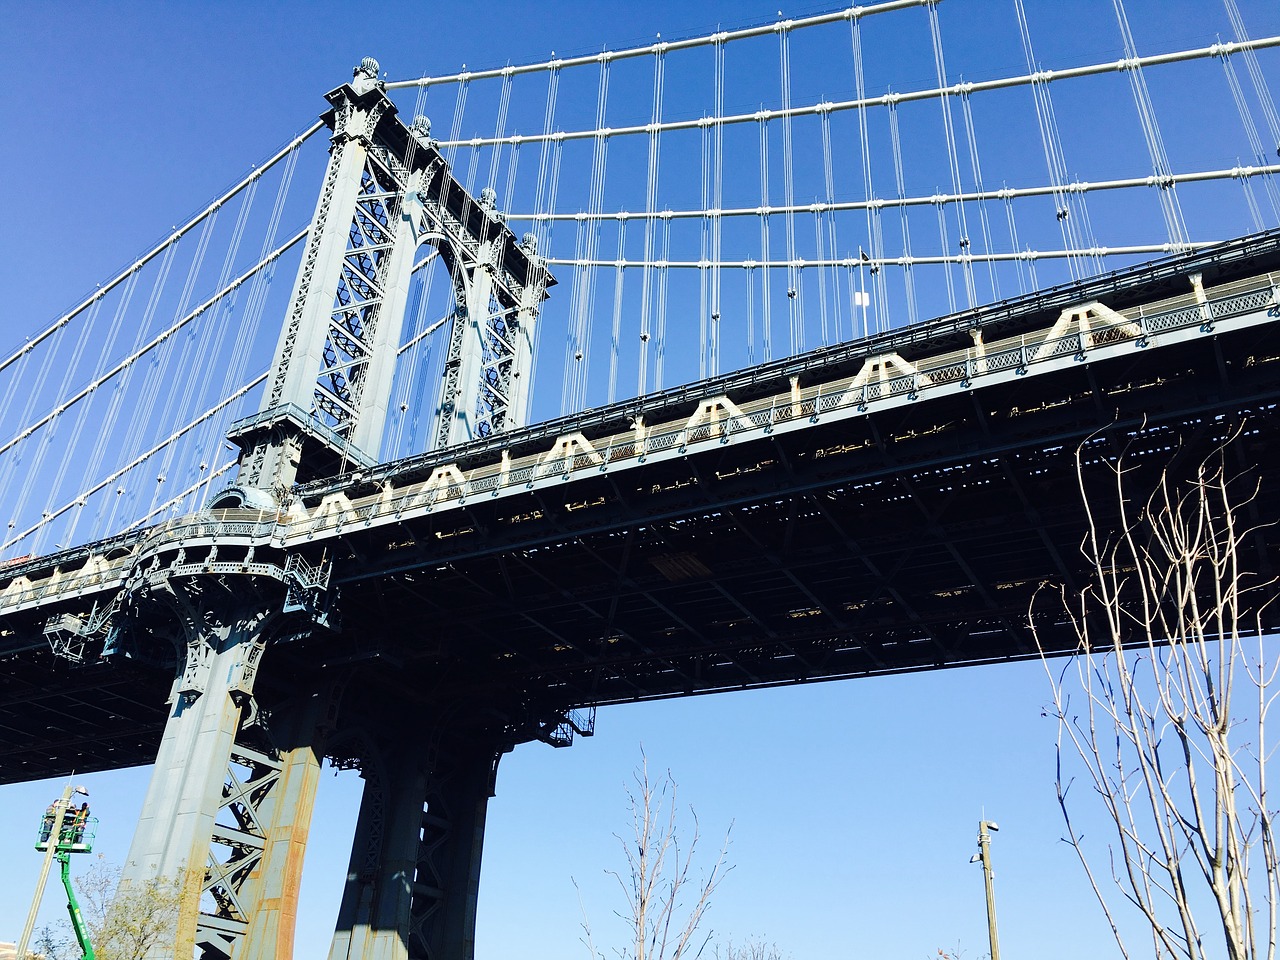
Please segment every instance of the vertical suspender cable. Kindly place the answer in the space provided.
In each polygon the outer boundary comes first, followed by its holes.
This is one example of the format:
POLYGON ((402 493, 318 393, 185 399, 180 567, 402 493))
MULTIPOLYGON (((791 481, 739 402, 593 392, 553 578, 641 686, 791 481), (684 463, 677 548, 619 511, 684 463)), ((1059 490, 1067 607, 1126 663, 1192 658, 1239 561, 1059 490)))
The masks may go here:
MULTIPOLYGON (((138 364, 133 362, 114 379, 108 406, 98 426, 98 434, 92 454, 82 466, 86 476, 95 476, 100 470, 109 446, 126 453, 136 446, 138 436, 144 424, 142 415, 130 417, 123 440, 117 433, 117 425, 138 364)), ((170 247, 161 262, 142 316, 136 323, 135 338, 130 352, 135 354, 150 332, 152 321, 172 265, 175 247, 170 247)), ((150 358, 148 374, 144 377, 143 392, 145 396, 147 384, 154 383, 159 357, 168 355, 171 338, 150 358)))
MULTIPOLYGON (((836 200, 836 183, 835 172, 832 168, 831 143, 831 115, 824 109, 818 119, 822 132, 822 169, 823 199, 827 203, 815 206, 813 217, 813 236, 819 262, 828 260, 827 251, 827 234, 831 232, 831 261, 835 260, 838 253, 835 240, 836 221, 828 205, 836 200)), ((827 303, 827 283, 835 280, 836 266, 832 264, 818 269, 818 316, 823 344, 831 343, 831 325, 829 321, 827 303)), ((836 340, 840 339, 840 313, 836 308, 836 340)), ((835 283, 835 291, 838 299, 838 283, 835 283)))
POLYGON ((513 69, 509 66, 504 70, 498 107, 494 138, 496 142, 492 147, 489 172, 486 183, 487 189, 496 190, 499 167, 503 151, 503 143, 511 97, 511 93, 513 74, 513 69))
MULTIPOLYGON (((1023 0, 1014 0, 1015 7, 1028 73, 1032 78, 1031 88, 1055 205, 1055 213, 1066 250, 1078 250, 1080 246, 1079 234, 1072 216, 1074 204, 1064 189, 1067 180, 1065 162, 1057 132, 1056 120, 1052 112, 1052 99, 1047 79, 1037 68, 1023 0)), ((1067 257, 1069 271, 1073 279, 1077 279, 1084 273, 1078 254, 1067 257)), ((1007 208, 1012 232, 1014 213, 1011 201, 1007 208)), ((1034 278, 1034 263, 1031 268, 1033 286, 1038 286, 1034 278)), ((1079 218, 1080 210, 1076 207, 1075 213, 1079 218)), ((1080 205, 1085 201, 1080 196, 1080 205)))
POLYGON ((0 361, 0 373, 26 356, 48 338, 67 328, 69 323, 100 300, 104 296, 128 280, 161 253, 242 191, 256 182, 259 177, 287 155, 292 150, 325 127, 323 122, 317 120, 272 157, 254 168, 253 172, 246 176, 158 244, 133 262, 130 266, 103 284, 99 284, 96 291, 35 335, 29 338, 14 352, 0 361))
MULTIPOLYGON (((1229 51, 1224 48, 1220 58, 1229 87, 1253 154, 1252 161, 1261 166, 1267 165, 1266 149, 1236 73, 1229 51)), ((1242 188, 1252 216, 1255 231, 1264 230, 1264 222, 1256 201, 1250 178, 1241 176, 1242 188)), ((1273 218, 1272 223, 1280 222, 1280 198, 1273 175, 1266 173, 1261 178, 1270 204, 1273 218)))
MULTIPOLYGON (((871 261, 872 295, 876 330, 882 331, 889 327, 887 289, 883 272, 880 267, 884 254, 881 208, 877 205, 873 182, 867 107, 861 106, 858 110, 858 118, 862 159, 862 170, 866 204, 867 240, 871 255, 865 258, 860 248, 860 262, 867 258, 871 261)), ((865 76, 860 30, 860 19, 854 10, 850 17, 851 43, 854 67, 855 96, 859 103, 866 103, 865 76)))
MULTIPOLYGON (((1255 90, 1271 137, 1275 144, 1275 152, 1280 155, 1280 116, 1259 62, 1256 50, 1251 44, 1241 50, 1249 74, 1255 86, 1255 90)), ((1223 0, 1237 41, 1247 45, 1250 39, 1235 0, 1223 0)))
POLYGON ((587 261, 575 268, 573 286, 570 299, 570 317, 562 389, 562 414, 581 409, 585 406, 587 374, 597 271, 590 263, 597 258, 605 185, 609 136, 605 126, 610 70, 610 56, 601 54, 598 83, 596 121, 587 217, 579 219, 576 242, 578 259, 587 261))
POLYGON ((713 128, 713 182, 711 228, 711 321, 708 375, 718 375, 720 367, 719 339, 721 312, 721 251, 724 165, 723 138, 723 124, 719 121, 724 115, 725 81, 725 43, 721 34, 714 43, 715 63, 714 100, 713 112, 716 119, 713 128))
MULTIPOLYGON (((247 378, 245 371, 251 357, 252 339, 251 332, 258 329, 271 283, 274 278, 277 262, 273 261, 254 276, 249 286, 239 325, 241 335, 234 338, 231 355, 226 365, 220 387, 212 401, 229 395, 247 378)), ((296 171, 298 158, 296 152, 283 171, 258 255, 258 262, 266 260, 275 248, 280 224, 296 171)), ((216 445, 221 442, 223 431, 222 424, 210 420, 203 442, 209 449, 205 459, 206 463, 214 463, 216 445)), ((219 329, 219 341, 214 355, 221 355, 223 331, 219 329)))
POLYGON ((664 83, 665 59, 665 44, 657 44, 654 53, 651 120, 648 130, 648 156, 646 190, 645 225, 641 299, 641 321, 638 380, 638 395, 643 396, 648 390, 649 344, 652 336, 654 299, 654 252, 661 143, 660 136, 664 83))
MULTIPOLYGON (((559 69, 553 66, 548 73, 548 85, 544 111, 543 137, 540 150, 535 195, 535 215, 554 212, 554 203, 548 204, 547 200, 550 189, 550 175, 555 144, 551 137, 554 121, 559 80, 559 69)), ((551 223, 549 219, 539 218, 535 219, 534 230, 540 252, 544 255, 549 251, 551 223)))
MULTIPOLYGON (((610 70, 610 57, 602 53, 596 129, 605 132, 596 138, 589 211, 591 215, 588 239, 588 259, 594 261, 599 247, 602 219, 599 215, 603 209, 606 186, 609 134, 605 128, 610 70)), ((592 265, 587 275, 582 314, 580 318, 581 329, 580 344, 586 359, 579 365, 574 410, 581 410, 587 406, 587 389, 592 336, 595 327, 593 323, 599 270, 592 265)))
POLYGON ((711 194, 712 188, 711 123, 707 122, 710 118, 704 117, 700 127, 700 182, 702 210, 699 220, 699 257, 698 268, 699 290, 699 378, 704 379, 708 376, 710 340, 711 331, 710 242, 711 194))
MULTIPOLYGON (((236 350, 247 352, 250 348, 253 328, 242 319, 238 325, 234 320, 239 290, 228 292, 218 304, 208 311, 209 319, 201 329, 195 355, 222 357, 227 336, 235 336, 235 348, 225 364, 222 387, 218 396, 225 396, 232 388, 232 369, 235 365, 236 350)), ((231 279, 258 187, 255 182, 253 191, 247 194, 238 212, 230 243, 224 257, 216 289, 224 290, 231 279)), ((278 224, 283 206, 283 194, 287 193, 297 166, 298 154, 296 150, 287 163, 269 221, 273 225, 278 224)), ((208 432, 201 433, 198 443, 204 451, 204 462, 212 463, 223 440, 221 429, 211 438, 212 426, 208 432)), ((190 397, 184 407, 188 412, 195 409, 198 398, 190 397)), ((273 248, 265 244, 262 249, 264 253, 273 248)))
MULTIPOLYGON (((197 332, 189 327, 182 337, 182 346, 177 363, 177 375, 162 378, 159 387, 167 386, 160 408, 167 411, 175 408, 180 396, 189 399, 194 393, 186 372, 198 367, 192 356, 192 349, 197 332)), ((174 315, 175 320, 187 313, 197 279, 202 269, 211 237, 217 222, 217 210, 203 224, 174 315)), ((47 516, 57 497, 63 497, 62 486, 71 458, 64 456, 53 483, 49 486, 49 498, 45 512, 47 516)), ((77 413, 77 423, 69 449, 78 449, 80 436, 90 404, 82 403, 77 413)), ((75 512, 69 521, 72 534, 86 503, 83 489, 75 498, 75 512)), ((146 409, 134 411, 135 420, 150 422, 155 403, 148 402, 146 409)), ((94 478, 85 476, 86 482, 94 478)))
POLYGON ((509 212, 512 206, 518 170, 521 143, 517 141, 512 144, 506 171, 506 176, 502 204, 502 209, 509 212))
MULTIPOLYGON (((1005 183, 999 193, 1003 201, 1010 242, 1010 250, 1016 253, 1021 251, 1021 247, 1016 224, 1012 193, 1005 183)), ((1020 258, 1016 262, 1019 293, 1025 293, 1034 288, 1028 286, 1026 262, 1020 258)))
MULTIPOLYGON (((464 76, 457 85, 455 97, 454 111, 451 122, 449 140, 452 145, 448 147, 446 159, 451 169, 456 169, 456 161, 462 126, 469 89, 469 78, 464 76)), ((469 182, 465 185, 470 193, 471 183, 469 182)), ((474 172, 474 161, 471 168, 474 172)))
POLYGON ((787 209, 784 218, 787 266, 787 290, 790 337, 790 355, 799 354, 804 347, 802 280, 796 250, 794 202, 794 164, 791 107, 791 77, 789 47, 790 21, 783 21, 775 26, 779 41, 779 70, 782 105, 782 146, 784 202, 787 209))
MULTIPOLYGON (((159 409, 169 414, 160 425, 161 430, 170 429, 185 419, 185 410, 198 398, 198 393, 185 374, 203 364, 208 370, 213 367, 210 354, 195 351, 195 347, 199 337, 199 331, 190 326, 183 335, 181 348, 175 362, 178 375, 164 378, 168 383, 168 388, 158 402, 159 409)), ((197 250, 192 260, 185 285, 173 315, 175 321, 186 315, 189 309, 196 279, 202 271, 214 219, 210 219, 210 229, 202 232, 197 250)), ((160 467, 160 474, 168 475, 177 444, 172 442, 166 449, 164 459, 160 467)))
POLYGON ((1170 242, 1178 249, 1184 248, 1188 237, 1171 169, 1143 71, 1138 61, 1136 48, 1122 0, 1112 0, 1124 46, 1125 54, 1129 60, 1127 68, 1132 92, 1152 164, 1170 242))
POLYGON ((625 271, 625 249, 627 219, 619 218, 617 222, 617 246, 613 297, 610 360, 607 401, 612 404, 617 398, 617 379, 621 342, 625 271))
MULTIPOLYGON (((946 203, 938 198, 934 203, 935 214, 938 228, 939 242, 939 249, 944 256, 948 254, 950 245, 946 217, 946 203)), ((949 312, 955 313, 957 305, 950 261, 949 259, 942 264, 949 312)))
POLYGON ((480 153, 482 149, 477 145, 472 145, 468 157, 468 161, 467 172, 464 184, 465 189, 469 195, 476 195, 478 191, 475 188, 476 175, 478 171, 480 153))
POLYGON ((763 359, 767 361, 773 359, 772 344, 770 290, 770 233, 769 211, 770 207, 768 114, 763 110, 757 115, 758 125, 760 184, 760 223, 762 330, 763 359))
POLYGON ((670 254, 671 232, 671 219, 663 215, 661 226, 660 258, 657 265, 656 327, 654 377, 653 390, 661 390, 665 384, 664 373, 665 367, 668 282, 669 276, 668 265, 670 254))
MULTIPOLYGON (((553 221, 541 215, 555 212, 558 189, 559 163, 562 139, 552 137, 555 118, 560 72, 558 64, 553 64, 548 73, 548 82, 544 111, 543 138, 540 151, 535 196, 535 221, 533 229, 539 251, 544 257, 550 252, 553 221)), ((534 396, 534 382, 538 366, 535 360, 526 374, 528 396, 534 396)), ((542 324, 536 324, 535 329, 535 342, 539 337, 542 324)), ((532 356, 537 357, 536 348, 532 356)))
MULTIPOLYGON (((451 169, 456 170, 458 145, 461 138, 470 84, 469 76, 464 78, 458 82, 453 115, 450 128, 449 141, 455 145, 450 147, 447 159, 451 169)), ((463 184, 465 190, 470 194, 475 194, 474 184, 478 161, 479 149, 471 146, 469 154, 467 174, 463 184)))
MULTIPOLYGON (((229 241, 215 289, 222 290, 227 287, 231 278, 261 178, 255 178, 243 196, 229 241)), ((209 334, 216 331, 219 345, 227 328, 231 327, 231 312, 234 304, 235 292, 231 292, 214 310, 209 311, 209 319, 202 333, 201 345, 197 349, 197 355, 205 356, 211 355, 206 351, 209 334)), ((100 505, 95 514, 95 531, 104 531, 112 527, 114 518, 126 499, 131 500, 133 495, 125 483, 121 483, 100 505)), ((216 355, 220 350, 216 346, 211 353, 216 355)), ((96 468, 86 474, 91 476, 97 472, 96 468)))
MULTIPOLYGON (((903 259, 903 272, 908 324, 917 323, 918 315, 912 261, 909 218, 906 205, 899 206, 901 220, 903 259)), ((897 107, 898 103, 898 96, 891 93, 888 98, 888 110, 896 185, 900 199, 905 199, 906 193, 897 107)))
MULTIPOLYGON (((137 285, 139 271, 133 271, 125 282, 113 313, 111 322, 102 342, 98 346, 98 362, 91 380, 96 379, 106 367, 110 353, 113 349, 137 285)), ((57 345, 44 354, 34 384, 26 388, 26 399, 22 412, 14 424, 16 437, 22 432, 30 421, 33 409, 43 394, 43 387, 49 375, 51 367, 61 345, 57 345)), ((3 464, 11 468, 15 458, 6 458, 3 464)), ((6 477, 2 488, 7 489, 9 477, 6 477)))
MULTIPOLYGON (((985 193, 975 126, 972 112, 971 99, 967 85, 962 82, 960 97, 972 174, 976 190, 981 194, 985 193)), ((984 255, 993 252, 992 235, 987 207, 987 202, 985 198, 978 201, 978 209, 983 246, 981 251, 984 255)), ((993 299, 1000 300, 1000 284, 994 261, 988 258, 987 266, 993 299)))
MULTIPOLYGON (((1262 145, 1256 125, 1246 103, 1230 57, 1225 52, 1220 56, 1225 76, 1252 151, 1252 158, 1256 163, 1262 156, 1262 145)), ((1242 192, 1252 221, 1252 227, 1255 232, 1261 232, 1264 228, 1264 221, 1254 191, 1250 176, 1240 176, 1242 192)), ((1269 177, 1264 177, 1264 184, 1271 203, 1273 214, 1277 212, 1276 200, 1269 177)))
POLYGON ((453 171, 453 177, 444 177, 441 186, 441 192, 438 202, 442 209, 448 209, 453 182, 456 178, 456 162, 462 124, 469 87, 468 75, 464 75, 457 85, 455 92, 454 112, 451 122, 449 137, 450 145, 442 151, 448 170, 453 171))
MULTIPOLYGON (((938 85, 943 94, 939 97, 953 195, 958 196, 962 193, 962 185, 946 69, 943 44, 937 9, 937 0, 930 0, 927 6, 938 85)), ((967 306, 971 308, 976 305, 977 300, 971 260, 968 260, 970 241, 965 205, 962 200, 956 200, 955 205, 960 235, 959 241, 962 271, 967 297, 967 306)), ((946 269, 948 292, 953 312, 955 307, 951 286, 950 266, 948 262, 946 269)), ((950 253, 946 241, 945 218, 941 209, 939 213, 944 224, 942 255, 950 253)))
MULTIPOLYGON (((98 361, 93 379, 97 379, 108 363, 137 287, 140 271, 134 271, 125 283, 104 340, 100 345, 98 361)), ((14 507, 14 518, 20 516, 25 510, 32 487, 41 475, 44 459, 52 438, 50 433, 43 430, 30 441, 36 452, 25 464, 27 478, 14 507)), ((20 423, 27 423, 31 408, 42 391, 42 387, 49 373, 49 366, 57 351, 51 349, 44 358, 37 381, 28 398, 20 423)), ((8 489, 12 472, 19 458, 7 457, 4 462, 3 489, 8 489)), ((173 244, 164 251, 164 258, 172 258, 173 244)), ((106 432, 105 425, 99 432, 99 443, 106 432)), ((90 402, 87 398, 81 402, 90 402)))
POLYGON ((822 334, 823 344, 832 343, 830 326, 827 288, 830 284, 832 300, 829 311, 832 315, 835 341, 844 339, 839 323, 842 312, 838 268, 834 263, 839 254, 835 213, 829 207, 835 200, 834 177, 834 161, 832 145, 830 111, 822 109, 820 115, 824 187, 824 197, 827 206, 815 216, 815 224, 819 260, 828 260, 827 250, 832 263, 824 269, 825 276, 819 286, 822 334))
MULTIPOLYGON (((430 89, 430 85, 426 83, 420 83, 416 94, 413 117, 415 118, 426 114, 426 105, 428 94, 430 89)), ((426 73, 421 79, 427 80, 426 73)))
MULTIPOLYGON (((1270 141, 1276 155, 1280 157, 1280 116, 1258 59, 1257 51, 1251 46, 1245 46, 1241 52, 1270 136, 1270 141)), ((1235 35, 1237 42, 1248 44, 1250 38, 1235 0, 1223 0, 1235 35)), ((1279 204, 1275 179, 1271 174, 1266 174, 1263 181, 1274 206, 1279 204)), ((1257 160, 1262 163, 1271 150, 1264 150, 1257 160)), ((1280 211, 1275 222, 1280 222, 1280 211)))
MULTIPOLYGON (((829 324, 827 287, 828 277, 833 267, 828 265, 818 267, 819 333, 822 345, 831 343, 829 324)), ((815 204, 813 211, 813 225, 816 256, 819 263, 827 263, 829 259, 827 255, 824 217, 826 208, 824 204, 815 204)), ((836 254, 833 249, 832 258, 836 254)))
MULTIPOLYGON (((25 506, 27 494, 38 485, 44 485, 49 493, 42 516, 46 519, 50 518, 52 508, 73 457, 64 454, 59 460, 55 477, 51 484, 46 478, 36 479, 36 470, 29 471, 25 482, 20 490, 15 512, 15 521, 25 506)), ((90 333, 100 307, 100 301, 94 304, 82 334, 71 341, 73 349, 71 358, 67 361, 60 361, 63 371, 63 376, 54 398, 57 402, 68 395, 72 377, 77 373, 86 348, 91 341, 90 333)), ((79 449, 85 419, 93 404, 86 399, 75 404, 76 414, 70 437, 61 445, 68 452, 79 449)), ((53 340, 45 350, 45 363, 51 367, 54 356, 61 353, 61 343, 53 340)), ((57 412, 47 428, 50 441, 61 417, 61 412, 57 412)), ((39 451, 48 442, 43 434, 35 439, 34 443, 39 451)), ((27 356, 25 357, 20 372, 26 367, 27 356)), ((45 381, 45 373, 41 372, 41 383, 45 381)))
MULTIPOLYGON (((22 485, 18 486, 13 483, 13 475, 20 458, 11 455, 7 457, 0 457, 0 491, 8 492, 15 491, 20 498, 24 495, 28 486, 36 481, 29 470, 22 485)), ((45 349, 37 379, 37 385, 43 382, 58 350, 58 341, 54 340, 45 349)), ((25 351, 16 359, 19 365, 10 392, 22 381, 31 363, 32 351, 25 351)), ((5 536, 12 535, 20 521, 25 518, 19 516, 16 502, 8 505, 8 517, 5 536)), ((28 423, 36 398, 36 387, 28 390, 27 400, 20 424, 28 423)), ((12 409, 10 396, 7 391, 5 410, 12 409)), ((95 313, 90 319, 95 319, 97 309, 100 305, 100 301, 93 306, 95 313)), ((23 442, 15 439, 11 444, 23 442)))

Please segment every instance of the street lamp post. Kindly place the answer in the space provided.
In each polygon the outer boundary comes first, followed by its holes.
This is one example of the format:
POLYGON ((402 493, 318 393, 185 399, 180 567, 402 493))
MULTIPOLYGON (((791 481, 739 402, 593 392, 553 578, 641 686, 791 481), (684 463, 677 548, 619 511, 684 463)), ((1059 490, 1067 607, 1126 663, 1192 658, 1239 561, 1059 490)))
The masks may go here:
POLYGON ((991 833, 999 830, 997 823, 985 820, 980 820, 977 840, 979 847, 979 853, 973 856, 969 862, 981 862, 984 876, 991 960, 999 960, 999 951, 997 929, 996 909, 994 895, 994 874, 992 868, 990 850, 991 833))

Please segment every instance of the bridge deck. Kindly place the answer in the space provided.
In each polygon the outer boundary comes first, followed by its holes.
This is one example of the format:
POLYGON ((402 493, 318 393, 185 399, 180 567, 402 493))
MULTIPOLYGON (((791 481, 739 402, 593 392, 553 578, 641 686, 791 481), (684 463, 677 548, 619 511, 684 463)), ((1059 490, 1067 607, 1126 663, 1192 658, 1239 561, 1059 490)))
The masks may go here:
MULTIPOLYGON (((1246 437, 1232 449, 1246 464, 1276 464, 1280 329, 1274 314, 1280 238, 1266 234, 1190 257, 1167 261, 405 461, 383 465, 300 488, 288 513, 210 513, 0 570, 0 782, 149 762, 160 730, 173 667, 172 625, 135 615, 133 632, 155 634, 145 656, 98 658, 109 633, 90 629, 113 598, 148 578, 201 575, 230 585, 284 570, 293 555, 330 571, 347 629, 317 631, 268 652, 260 679, 266 700, 305 677, 359 679, 369 702, 391 692, 407 708, 532 734, 557 711, 575 706, 984 662, 1035 655, 1026 611, 1041 581, 1079 583, 1084 575, 1075 450, 1084 442, 1091 470, 1124 449, 1135 464, 1162 465, 1178 445, 1188 461, 1247 419, 1246 437), (78 664, 50 653, 51 622, 87 624, 85 656, 78 664), (1064 309, 1103 302, 1082 324, 1059 324, 1064 309), (1209 303, 1196 301, 1187 276, 1202 273, 1209 303)), ((1039 622, 1043 641, 1070 650, 1072 635, 1048 613, 1039 622)), ((1276 563, 1275 534, 1266 531, 1255 543, 1262 573, 1276 563)), ((1264 505, 1277 501, 1280 471, 1262 470, 1264 505)))

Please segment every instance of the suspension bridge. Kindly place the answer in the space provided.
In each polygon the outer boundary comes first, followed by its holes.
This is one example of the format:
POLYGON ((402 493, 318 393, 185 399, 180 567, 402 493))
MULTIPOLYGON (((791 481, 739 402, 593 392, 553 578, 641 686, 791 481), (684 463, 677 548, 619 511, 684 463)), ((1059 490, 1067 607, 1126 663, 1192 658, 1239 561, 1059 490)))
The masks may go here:
MULTIPOLYGON (((893 0, 630 48, 440 76, 391 81, 371 57, 327 95, 320 119, 95 291, 0 355, 4 413, 0 450, 0 783, 149 763, 155 770, 123 879, 181 876, 189 889, 175 935, 154 956, 290 957, 301 863, 321 760, 360 769, 366 783, 331 957, 472 957, 485 810, 501 755, 532 739, 563 746, 593 731, 595 708, 623 702, 992 662, 1075 649, 1075 633, 1049 615, 1029 621, 1030 596, 1041 582, 1082 583, 1078 469, 1187 460, 1236 433, 1241 464, 1261 465, 1259 510, 1274 502, 1280 300, 1280 120, 1272 95, 1280 36, 1250 31, 1256 11, 1225 0, 1185 44, 1147 38, 1120 0, 1097 8, 1117 56, 1059 49, 1044 6, 1012 0, 980 34, 962 27, 966 4, 893 0)), ((1255 538, 1261 573, 1277 562, 1273 534, 1255 538)))

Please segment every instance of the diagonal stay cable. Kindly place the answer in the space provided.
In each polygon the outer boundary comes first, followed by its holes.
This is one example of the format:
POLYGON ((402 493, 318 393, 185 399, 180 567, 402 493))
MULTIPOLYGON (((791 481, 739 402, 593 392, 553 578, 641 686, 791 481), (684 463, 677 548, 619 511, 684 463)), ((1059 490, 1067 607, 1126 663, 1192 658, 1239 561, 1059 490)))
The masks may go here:
POLYGON ((136 457, 127 464, 80 493, 75 497, 55 510, 45 512, 39 521, 0 544, 0 549, 4 549, 31 535, 63 513, 85 502, 88 498, 122 477, 201 424, 226 408, 266 380, 268 375, 264 372, 212 407, 180 428, 168 437, 136 457))
POLYGON ((227 295, 249 280, 259 271, 270 264, 306 236, 310 226, 300 231, 267 256, 184 316, 85 386, 74 395, 58 404, 37 421, 28 426, 8 441, 0 445, 1 455, 57 417, 71 406, 93 393, 98 388, 109 381, 182 328, 197 318, 227 295))
POLYGON ((170 247, 248 186, 256 182, 263 174, 324 126, 324 122, 316 121, 264 162, 146 253, 137 259, 109 281, 103 284, 81 302, 48 325, 45 329, 28 339, 9 356, 0 361, 0 372, 30 352, 42 342, 72 321, 77 316, 170 247))

